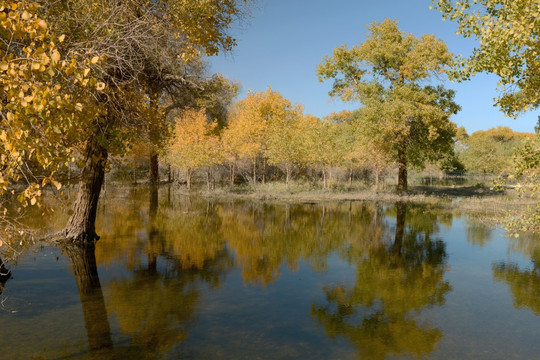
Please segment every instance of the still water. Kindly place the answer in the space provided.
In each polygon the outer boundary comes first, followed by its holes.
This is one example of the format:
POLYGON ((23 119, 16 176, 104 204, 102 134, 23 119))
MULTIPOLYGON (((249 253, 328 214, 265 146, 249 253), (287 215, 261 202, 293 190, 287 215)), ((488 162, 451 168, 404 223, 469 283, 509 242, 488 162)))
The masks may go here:
MULTIPOLYGON (((178 195, 164 187, 158 193, 141 188, 109 189, 100 205, 98 231, 101 237, 94 247, 61 249, 44 245, 29 250, 8 264, 13 277, 0 286, 0 358, 5 359, 379 359, 540 359, 540 240, 529 237, 507 238, 502 231, 488 229, 475 217, 453 213, 431 204, 387 204, 356 202, 313 204, 277 204, 243 201, 214 201, 178 195)), ((42 228, 58 228, 66 220, 60 209, 42 228)))

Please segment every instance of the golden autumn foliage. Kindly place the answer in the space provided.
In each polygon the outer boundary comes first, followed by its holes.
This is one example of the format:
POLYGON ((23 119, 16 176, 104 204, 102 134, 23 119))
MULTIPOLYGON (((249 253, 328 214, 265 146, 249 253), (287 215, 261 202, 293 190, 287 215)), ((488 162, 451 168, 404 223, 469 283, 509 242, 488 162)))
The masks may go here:
POLYGON ((18 197, 23 206, 37 204, 43 188, 48 183, 59 189, 61 185, 56 174, 73 160, 75 150, 84 141, 88 124, 100 111, 85 100, 90 90, 102 91, 105 85, 91 76, 90 66, 101 61, 100 58, 92 59, 69 58, 61 55, 57 46, 65 40, 65 35, 56 36, 51 34, 49 24, 37 16, 39 8, 36 4, 23 1, 0 1, 0 35, 2 39, 0 46, 0 82, 3 89, 0 104, 0 195, 5 194, 12 184, 22 181, 26 185, 18 197))
POLYGON ((176 121, 173 138, 170 143, 168 154, 168 160, 171 165, 178 168, 187 170, 188 174, 187 182, 189 188, 191 184, 191 177, 193 170, 201 167, 214 165, 221 162, 221 155, 219 138, 215 133, 217 121, 208 122, 205 109, 198 110, 190 109, 185 109, 176 121))

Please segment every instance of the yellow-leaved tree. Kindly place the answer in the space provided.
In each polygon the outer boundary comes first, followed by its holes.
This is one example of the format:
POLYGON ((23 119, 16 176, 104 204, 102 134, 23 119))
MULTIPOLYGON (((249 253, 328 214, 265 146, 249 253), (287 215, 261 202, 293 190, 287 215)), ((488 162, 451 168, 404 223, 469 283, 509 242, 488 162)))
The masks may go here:
MULTIPOLYGON (((104 84, 91 77, 92 73, 89 67, 100 62, 99 58, 86 60, 73 54, 62 56, 58 47, 65 39, 64 35, 54 36, 50 31, 50 26, 38 16, 39 8, 36 4, 23 1, 13 1, 1 0, 0 6, 0 83, 2 90, 0 97, 0 199, 10 193, 17 196, 21 206, 40 205, 40 197, 44 187, 50 184, 59 189, 61 185, 60 171, 64 170, 88 135, 87 128, 88 122, 100 113, 100 109, 92 101, 85 100, 94 89, 98 94, 103 88, 104 84), (25 184, 21 187, 13 188, 14 183, 25 184)), ((12 229, 7 209, 3 208, 0 222, 4 230, 12 229)))
MULTIPOLYGON (((59 239, 82 243, 95 240, 98 236, 95 232, 96 209, 109 156, 124 153, 126 145, 140 134, 140 129, 145 129, 147 119, 142 115, 149 106, 156 105, 150 100, 173 96, 179 98, 180 103, 184 98, 195 96, 200 88, 200 54, 214 55, 220 50, 229 51, 236 43, 229 33, 231 23, 243 15, 250 0, 157 0, 123 1, 96 0, 80 1, 76 0, 54 1, 40 0, 43 18, 50 24, 54 24, 53 31, 60 40, 60 34, 66 34, 63 43, 55 43, 61 55, 78 54, 87 58, 90 65, 83 75, 90 71, 97 78, 96 87, 82 102, 83 108, 93 103, 100 110, 91 112, 92 121, 85 121, 85 138, 78 163, 82 169, 77 197, 74 203, 73 212, 64 230, 56 234, 59 239)), ((81 122, 82 117, 76 116, 62 122, 68 129, 81 122)), ((160 128, 160 122, 167 121, 163 116, 152 129, 160 128)), ((52 52, 50 57, 53 61, 59 56, 52 52)), ((26 2, 3 2, 8 5, 26 2)))
POLYGON ((187 171, 187 186, 190 190, 192 175, 194 170, 202 167, 208 167, 207 178, 208 188, 210 185, 209 168, 222 162, 219 136, 215 133, 218 122, 214 120, 210 122, 207 120, 206 109, 195 110, 193 109, 185 109, 180 117, 176 119, 174 134, 171 140, 167 156, 169 163, 173 166, 187 171))
POLYGON ((233 104, 229 121, 228 127, 224 130, 222 138, 227 159, 231 167, 231 183, 234 183, 234 170, 236 162, 242 159, 251 161, 253 167, 251 179, 254 185, 257 180, 257 174, 256 170, 257 158, 263 154, 267 147, 266 143, 267 139, 266 135, 270 125, 274 121, 286 118, 291 107, 290 102, 282 97, 278 92, 274 91, 269 87, 266 92, 249 92, 245 98, 233 104))

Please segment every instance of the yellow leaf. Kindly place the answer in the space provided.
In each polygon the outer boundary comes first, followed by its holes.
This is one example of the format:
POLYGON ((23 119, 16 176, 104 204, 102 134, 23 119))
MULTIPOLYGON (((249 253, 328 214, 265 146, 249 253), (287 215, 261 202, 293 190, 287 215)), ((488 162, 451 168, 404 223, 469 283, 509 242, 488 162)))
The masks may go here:
POLYGON ((23 16, 21 16, 23 20, 27 20, 31 18, 31 15, 25 10, 22 15, 23 16))
POLYGON ((61 44, 63 42, 65 38, 65 34, 61 35, 58 39, 58 40, 61 44))
POLYGON ((61 190, 59 189, 63 186, 62 185, 60 182, 56 181, 53 180, 52 183, 56 188, 57 190, 61 190))
POLYGON ((105 87, 105 83, 101 82, 98 82, 96 85, 96 89, 99 91, 103 90, 105 87))
POLYGON ((92 64, 96 64, 99 60, 99 58, 100 57, 96 56, 92 58, 91 61, 92 64))
POLYGON ((60 56, 61 57, 59 52, 55 49, 55 51, 54 49, 51 55, 51 57, 53 64, 59 63, 57 62, 60 60, 60 56))
POLYGON ((37 201, 37 200, 34 196, 30 201, 31 205, 35 205, 37 201))
POLYGON ((38 24, 38 26, 44 29, 47 29, 47 24, 44 20, 40 20, 38 24))
POLYGON ((91 69, 87 68, 85 70, 84 68, 83 74, 85 77, 89 74, 90 70, 91 69))

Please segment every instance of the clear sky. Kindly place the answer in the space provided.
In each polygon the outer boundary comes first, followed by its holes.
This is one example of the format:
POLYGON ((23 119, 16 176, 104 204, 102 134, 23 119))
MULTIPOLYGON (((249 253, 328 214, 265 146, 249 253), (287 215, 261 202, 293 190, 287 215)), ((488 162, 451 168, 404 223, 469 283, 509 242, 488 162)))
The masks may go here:
MULTIPOLYGON (((239 98, 244 98, 248 90, 263 91, 270 86, 288 99, 303 105, 306 113, 321 117, 346 109, 351 110, 360 107, 358 103, 344 103, 337 99, 332 100, 328 94, 333 81, 318 82, 315 69, 325 55, 331 55, 334 48, 343 44, 350 46, 364 42, 367 32, 366 25, 375 20, 379 22, 386 18, 397 19, 401 30, 415 35, 432 34, 446 42, 450 51, 456 54, 468 55, 477 43, 471 39, 465 39, 455 34, 457 24, 442 20, 441 13, 429 9, 431 0, 259 0, 259 4, 252 12, 252 17, 242 29, 238 27, 234 32, 238 45, 231 53, 210 58, 211 71, 220 73, 243 84, 239 98)), ((497 93, 497 78, 492 75, 479 74, 470 81, 458 84, 446 83, 445 86, 457 90, 456 101, 463 109, 451 119, 460 126, 464 126, 469 133, 498 126, 508 126, 516 131, 533 132, 540 111, 528 112, 515 119, 505 117, 493 104, 497 93)))

